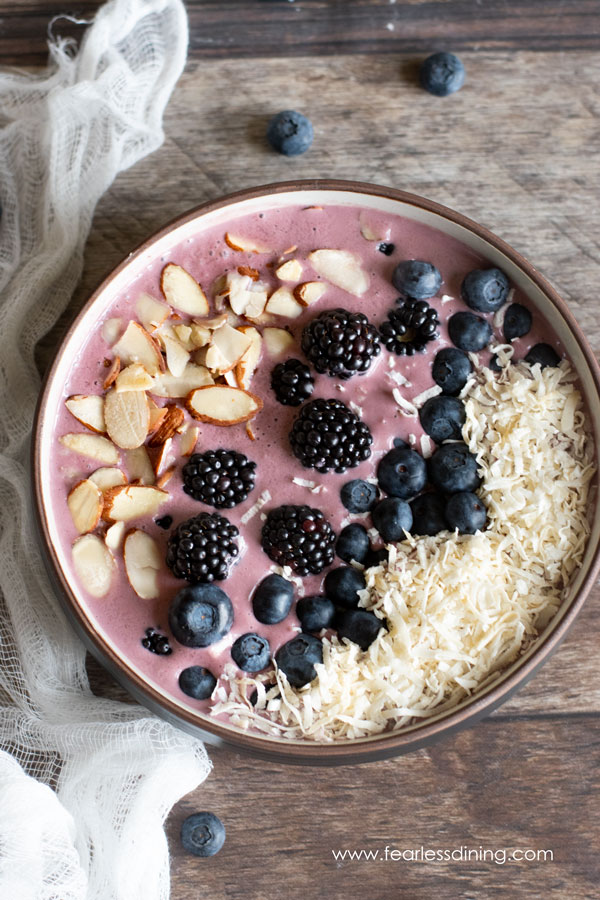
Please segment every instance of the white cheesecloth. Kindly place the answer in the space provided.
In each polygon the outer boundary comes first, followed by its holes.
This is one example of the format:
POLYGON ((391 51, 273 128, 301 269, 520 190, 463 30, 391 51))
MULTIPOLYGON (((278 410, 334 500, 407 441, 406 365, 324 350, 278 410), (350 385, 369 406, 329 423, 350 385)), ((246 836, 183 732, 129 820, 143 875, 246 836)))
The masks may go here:
POLYGON ((34 362, 34 347, 65 309, 82 271, 83 249, 96 203, 118 173, 162 145, 162 113, 186 60, 187 21, 181 0, 113 0, 99 10, 79 49, 63 39, 51 42, 49 70, 37 75, 3 70, 0 79, 0 433, 0 897, 11 900, 165 900, 169 895, 168 847, 162 825, 172 805, 206 778, 211 766, 203 746, 138 706, 92 696, 84 665, 85 652, 59 608, 45 572, 34 528, 29 483, 29 439, 40 380, 34 362))

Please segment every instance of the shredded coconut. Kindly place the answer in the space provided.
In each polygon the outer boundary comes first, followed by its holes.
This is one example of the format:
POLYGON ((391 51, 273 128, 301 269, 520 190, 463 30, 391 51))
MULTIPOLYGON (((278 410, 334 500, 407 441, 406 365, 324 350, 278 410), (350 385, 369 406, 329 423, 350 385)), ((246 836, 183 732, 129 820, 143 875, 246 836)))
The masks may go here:
POLYGON ((557 368, 513 364, 498 375, 486 367, 478 372, 465 399, 466 422, 462 434, 484 473, 480 494, 488 510, 488 529, 471 536, 446 532, 434 537, 412 537, 388 546, 389 561, 366 570, 367 585, 360 602, 388 624, 366 651, 334 635, 323 639, 323 663, 316 666, 317 678, 301 690, 291 688, 284 674, 276 668, 276 688, 264 687, 274 673, 238 679, 232 671, 226 676, 229 698, 216 704, 213 713, 228 713, 233 724, 291 738, 326 742, 358 738, 407 725, 451 707, 489 682, 526 649, 555 614, 582 560, 590 530, 587 513, 594 468, 592 440, 585 427, 585 412, 573 370, 565 360, 557 368), (246 696, 255 688, 259 697, 253 708, 246 696))
POLYGON ((266 489, 259 497, 252 507, 251 507, 245 512, 241 518, 241 523, 246 524, 258 513, 263 506, 271 500, 271 493, 266 489))
POLYGON ((399 407, 403 415, 414 417, 418 416, 418 410, 412 402, 403 397, 403 396, 398 388, 394 388, 392 392, 393 397, 396 403, 399 407))

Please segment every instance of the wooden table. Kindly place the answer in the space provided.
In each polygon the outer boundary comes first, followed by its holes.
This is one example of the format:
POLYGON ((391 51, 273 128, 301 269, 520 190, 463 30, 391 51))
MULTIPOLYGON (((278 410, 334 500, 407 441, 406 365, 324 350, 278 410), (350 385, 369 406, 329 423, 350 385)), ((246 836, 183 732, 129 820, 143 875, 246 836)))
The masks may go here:
MULTIPOLYGON (((160 150, 120 176, 98 206, 86 253, 85 273, 72 308, 78 307, 102 274, 159 225, 191 206, 237 188, 289 178, 338 177, 377 182, 423 194, 466 213, 501 235, 546 274, 570 304, 596 351, 600 351, 598 300, 600 268, 599 140, 600 8, 597 0, 437 0, 298 0, 294 3, 272 0, 189 2, 192 46, 188 64, 166 113, 166 141, 160 150), (465 88, 453 97, 438 100, 419 90, 415 76, 420 58, 441 47, 460 51, 468 72, 465 88), (266 120, 281 108, 296 108, 311 116, 315 129, 314 147, 304 156, 290 160, 270 152, 264 138, 266 120)), ((600 897, 598 760, 600 740, 599 592, 597 588, 562 648, 530 684, 488 720, 444 742, 396 760, 354 768, 312 770, 258 762, 229 751, 213 750, 214 771, 208 781, 174 808, 166 825, 172 850, 172 900, 270 900, 298 896, 355 900, 427 900, 545 898, 588 900, 600 897), (334 861, 332 849, 381 849, 389 848, 552 850, 554 861, 479 862, 334 861), (177 835, 184 816, 199 809, 213 810, 227 823, 228 841, 219 855, 205 862, 185 855, 177 835)), ((64 8, 63 0, 0 2, 2 62, 42 64, 47 19, 64 8)), ((92 663, 93 683, 106 695, 121 696, 119 689, 92 663)), ((91 13, 99 4, 74 0, 76 13, 91 13)), ((47 342, 55 346, 60 328, 47 342)))

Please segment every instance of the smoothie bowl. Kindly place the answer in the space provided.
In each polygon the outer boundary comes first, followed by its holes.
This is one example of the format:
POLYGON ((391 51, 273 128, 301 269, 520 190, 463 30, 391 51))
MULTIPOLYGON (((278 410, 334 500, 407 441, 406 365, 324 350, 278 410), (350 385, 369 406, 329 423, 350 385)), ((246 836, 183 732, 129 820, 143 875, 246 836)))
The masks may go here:
POLYGON ((100 286, 70 328, 46 381, 38 410, 33 459, 37 513, 49 565, 69 617, 91 650, 139 702, 197 736, 285 761, 324 764, 364 761, 408 751, 492 711, 536 670, 563 638, 598 575, 600 522, 594 501, 600 403, 598 365, 565 304, 529 263, 499 239, 457 213, 410 194, 370 185, 330 181, 271 185, 206 204, 171 223, 127 258, 100 286))

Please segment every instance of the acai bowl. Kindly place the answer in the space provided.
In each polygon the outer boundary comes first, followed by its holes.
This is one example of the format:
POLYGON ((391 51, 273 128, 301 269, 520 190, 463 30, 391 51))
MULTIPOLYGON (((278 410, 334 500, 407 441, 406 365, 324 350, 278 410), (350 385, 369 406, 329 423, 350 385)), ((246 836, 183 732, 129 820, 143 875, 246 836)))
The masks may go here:
POLYGON ((166 226, 122 262, 92 296, 67 333, 42 392, 36 423, 33 462, 40 532, 63 605, 88 647, 135 698, 175 724, 209 741, 221 741, 284 761, 323 764, 363 761, 406 752, 490 712, 531 675, 563 638, 597 577, 600 524, 594 501, 600 380, 597 363, 567 306, 531 265, 489 231, 436 203, 385 187, 328 181, 270 185, 203 205, 166 226))

